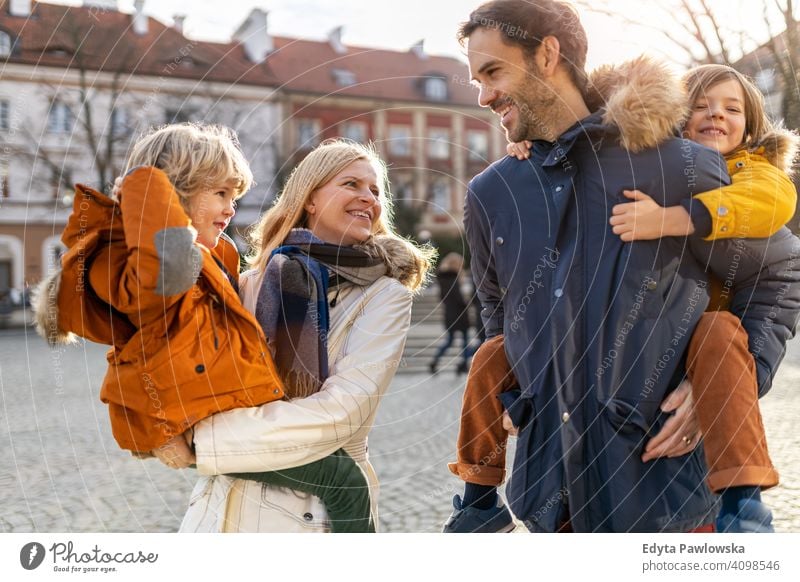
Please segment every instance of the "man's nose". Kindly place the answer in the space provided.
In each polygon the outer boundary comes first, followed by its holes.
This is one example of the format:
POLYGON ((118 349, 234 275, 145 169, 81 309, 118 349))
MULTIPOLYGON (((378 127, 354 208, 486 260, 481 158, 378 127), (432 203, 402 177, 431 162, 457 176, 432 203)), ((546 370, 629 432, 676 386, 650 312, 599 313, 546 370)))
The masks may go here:
POLYGON ((497 100, 498 93, 495 89, 487 85, 481 84, 479 91, 479 105, 482 107, 489 107, 493 101, 497 100))

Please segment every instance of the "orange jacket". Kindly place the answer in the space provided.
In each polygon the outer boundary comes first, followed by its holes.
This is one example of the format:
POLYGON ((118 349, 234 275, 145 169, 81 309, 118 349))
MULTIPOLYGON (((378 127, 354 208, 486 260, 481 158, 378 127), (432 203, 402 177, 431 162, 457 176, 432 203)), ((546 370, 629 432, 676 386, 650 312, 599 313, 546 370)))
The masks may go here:
POLYGON ((140 452, 153 450, 215 412, 261 404, 283 398, 283 389, 258 322, 241 304, 238 294, 214 258, 221 262, 234 279, 238 280, 239 256, 232 241, 223 235, 217 247, 211 251, 195 241, 195 233, 175 191, 164 173, 154 168, 138 168, 123 181, 119 203, 92 189, 78 184, 73 212, 61 239, 68 248, 62 259, 62 273, 57 295, 59 330, 113 346, 107 356, 109 367, 101 389, 101 399, 108 404, 114 437, 122 448, 140 452))

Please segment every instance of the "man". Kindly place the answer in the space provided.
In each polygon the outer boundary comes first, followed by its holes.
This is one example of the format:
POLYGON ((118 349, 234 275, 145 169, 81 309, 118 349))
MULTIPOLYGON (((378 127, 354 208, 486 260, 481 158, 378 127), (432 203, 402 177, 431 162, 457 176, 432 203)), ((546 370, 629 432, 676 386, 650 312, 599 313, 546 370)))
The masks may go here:
MULTIPOLYGON (((773 266, 768 253, 793 246, 796 239, 785 229, 769 240, 703 242, 700 236, 624 244, 607 223, 614 204, 625 201, 622 190, 638 188, 651 194, 663 205, 674 205, 729 181, 724 162, 715 151, 663 134, 681 118, 682 104, 647 110, 648 87, 634 84, 623 106, 644 107, 644 125, 660 126, 662 132, 639 141, 612 123, 611 97, 605 111, 591 112, 584 69, 587 44, 585 33, 572 6, 553 0, 498 0, 480 6, 462 26, 458 38, 467 45, 471 77, 480 87, 479 103, 496 111, 510 142, 534 141, 530 161, 505 157, 472 180, 466 199, 465 225, 488 337, 505 334, 505 353, 521 388, 516 397, 503 398, 509 417, 519 429, 516 457, 506 492, 512 509, 531 531, 691 531, 713 523, 717 502, 704 483, 706 470, 691 413, 678 418, 665 413, 688 394, 686 384, 676 391, 685 373, 685 353, 691 334, 708 301, 705 266, 735 287, 732 308, 750 334, 769 337, 757 356, 760 377, 770 378, 782 357, 786 339, 792 335, 798 300, 796 292, 775 296, 779 284, 797 275, 787 266, 773 266), (659 446, 644 451, 653 434, 659 446), (770 314, 776 301, 787 307, 770 314), (735 255, 738 268, 729 269, 735 255), (776 268, 763 272, 764 263, 776 268), (765 316, 773 323, 764 329, 765 316)), ((444 531, 485 531, 459 502, 444 531)), ((502 521, 502 506, 488 513, 488 521, 502 521)), ((645 62, 626 71, 633 77, 645 62)))

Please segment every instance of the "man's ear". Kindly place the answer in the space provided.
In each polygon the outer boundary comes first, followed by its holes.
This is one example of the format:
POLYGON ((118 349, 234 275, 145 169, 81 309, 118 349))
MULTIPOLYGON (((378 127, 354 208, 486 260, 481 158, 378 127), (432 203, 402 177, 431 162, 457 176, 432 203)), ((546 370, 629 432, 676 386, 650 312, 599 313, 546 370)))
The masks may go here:
POLYGON ((555 36, 545 36, 542 40, 536 54, 536 59, 539 70, 546 76, 551 76, 555 73, 560 61, 560 44, 558 40, 555 36))

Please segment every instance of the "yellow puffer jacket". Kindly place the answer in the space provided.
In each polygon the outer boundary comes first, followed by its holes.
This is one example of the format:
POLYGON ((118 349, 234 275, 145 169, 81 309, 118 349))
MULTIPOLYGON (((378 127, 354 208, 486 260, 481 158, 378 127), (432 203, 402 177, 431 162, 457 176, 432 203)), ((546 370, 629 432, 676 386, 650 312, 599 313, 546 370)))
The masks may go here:
POLYGON ((793 133, 779 128, 771 132, 752 150, 740 149, 725 157, 732 182, 730 185, 696 195, 695 199, 700 200, 708 211, 711 219, 711 230, 704 240, 712 240, 728 238, 763 238, 771 236, 790 221, 796 211, 797 195, 795 186, 789 177, 796 154, 798 137, 793 133))
POLYGON ((52 341, 65 340, 67 332, 113 346, 108 355, 109 368, 101 388, 101 399, 108 404, 114 437, 122 448, 147 453, 216 412, 262 404, 283 398, 283 389, 258 322, 242 305, 236 290, 219 265, 223 264, 233 280, 238 280, 239 256, 232 241, 224 236, 213 251, 195 242, 195 233, 166 174, 154 168, 139 168, 124 178, 119 203, 90 188, 78 185, 72 215, 61 239, 69 249, 62 259, 61 279, 47 283, 50 300, 39 299, 40 309, 55 308, 55 312, 44 317, 42 325, 52 341))

